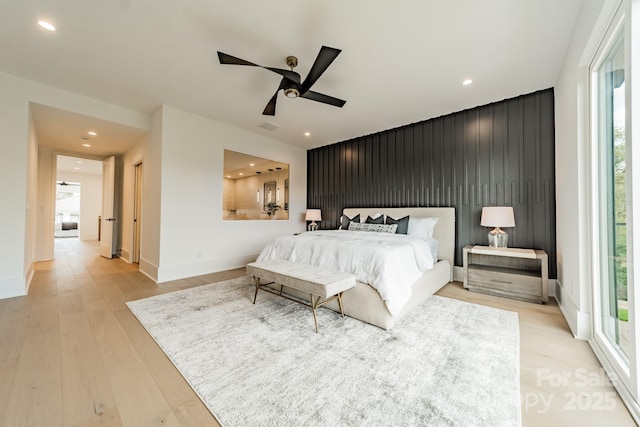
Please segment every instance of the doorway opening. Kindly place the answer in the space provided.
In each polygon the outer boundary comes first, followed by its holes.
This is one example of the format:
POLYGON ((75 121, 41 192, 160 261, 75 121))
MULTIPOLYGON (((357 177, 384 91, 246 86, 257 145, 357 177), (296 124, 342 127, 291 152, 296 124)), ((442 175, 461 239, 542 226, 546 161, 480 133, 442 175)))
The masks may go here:
POLYGON ((56 186, 56 196, 54 237, 57 239, 62 238, 79 238, 79 230, 81 199, 81 185, 79 182, 57 181, 56 186))
POLYGON ((84 158, 61 155, 56 155, 56 186, 55 221, 54 234, 55 238, 72 238, 89 241, 93 240, 97 241, 99 232, 99 221, 102 199, 102 162, 84 158))

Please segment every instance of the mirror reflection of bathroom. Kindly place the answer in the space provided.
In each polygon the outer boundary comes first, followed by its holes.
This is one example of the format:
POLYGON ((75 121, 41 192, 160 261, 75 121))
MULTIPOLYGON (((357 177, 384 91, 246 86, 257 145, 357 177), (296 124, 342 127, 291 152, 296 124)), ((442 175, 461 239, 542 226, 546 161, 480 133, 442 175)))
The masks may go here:
POLYGON ((277 220, 289 218, 288 206, 289 200, 289 164, 283 163, 229 150, 224 150, 223 203, 223 220, 277 220))

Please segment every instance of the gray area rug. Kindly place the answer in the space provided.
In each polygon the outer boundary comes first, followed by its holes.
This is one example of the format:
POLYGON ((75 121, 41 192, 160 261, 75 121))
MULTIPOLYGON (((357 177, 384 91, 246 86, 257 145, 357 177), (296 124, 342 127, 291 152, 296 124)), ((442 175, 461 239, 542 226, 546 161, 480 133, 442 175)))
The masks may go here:
POLYGON ((519 370, 519 331, 516 313, 434 296, 407 316, 389 332, 323 308, 318 310, 319 334, 315 333, 312 314, 309 308, 264 292, 259 293, 256 305, 252 304, 254 290, 248 276, 127 303, 130 309, 165 352, 222 426, 517 426, 521 425, 519 370))

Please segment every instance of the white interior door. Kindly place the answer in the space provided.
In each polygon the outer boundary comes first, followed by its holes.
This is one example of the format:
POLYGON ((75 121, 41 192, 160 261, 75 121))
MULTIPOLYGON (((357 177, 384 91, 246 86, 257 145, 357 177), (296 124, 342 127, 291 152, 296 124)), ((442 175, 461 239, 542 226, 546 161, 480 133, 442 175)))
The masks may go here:
POLYGON ((140 256, 141 224, 142 198, 142 181, 143 177, 142 168, 142 163, 140 163, 135 166, 134 198, 134 232, 133 241, 132 262, 139 264, 140 256))
POLYGON ((112 156, 103 161, 103 191, 102 218, 100 246, 100 255, 107 258, 112 258, 115 251, 113 236, 114 228, 116 219, 114 215, 115 177, 115 157, 112 156))

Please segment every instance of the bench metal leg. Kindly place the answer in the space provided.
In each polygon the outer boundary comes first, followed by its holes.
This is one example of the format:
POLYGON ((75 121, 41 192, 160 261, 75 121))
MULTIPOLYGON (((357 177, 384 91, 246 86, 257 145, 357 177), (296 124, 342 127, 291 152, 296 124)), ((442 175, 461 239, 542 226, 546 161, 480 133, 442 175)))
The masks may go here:
POLYGON ((253 303, 254 304, 256 303, 257 295, 260 288, 260 278, 255 276, 252 277, 255 288, 255 291, 253 303))
POLYGON ((260 283, 260 277, 252 276, 253 283, 255 287, 255 291, 253 303, 254 305, 256 303, 258 291, 261 289, 265 291, 289 300, 295 302, 305 305, 311 308, 313 313, 316 334, 319 332, 317 314, 317 309, 321 306, 326 304, 337 298, 339 303, 340 311, 343 318, 345 318, 342 301, 342 292, 321 301, 323 297, 321 296, 314 297, 314 294, 310 293, 310 303, 306 303, 303 299, 295 299, 283 294, 283 286, 280 284, 280 291, 264 287, 275 283, 271 282, 263 284, 260 283))
POLYGON ((319 296, 315 299, 313 294, 310 294, 311 303, 311 307, 313 312, 316 333, 318 333, 318 332, 317 309, 319 305, 318 304, 320 301, 321 297, 319 296))
POLYGON ((341 292, 337 295, 340 311, 343 318, 345 317, 343 308, 342 297, 343 292, 341 292))

